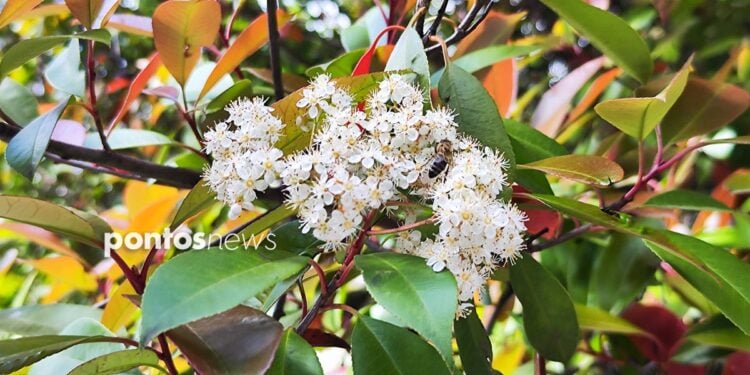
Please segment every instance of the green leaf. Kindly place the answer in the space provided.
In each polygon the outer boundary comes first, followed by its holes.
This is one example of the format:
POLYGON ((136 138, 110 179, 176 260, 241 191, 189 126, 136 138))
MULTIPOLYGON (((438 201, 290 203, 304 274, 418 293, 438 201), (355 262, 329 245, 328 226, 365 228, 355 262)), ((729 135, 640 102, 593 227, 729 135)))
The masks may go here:
POLYGON ((85 74, 81 67, 81 53, 78 39, 73 38, 63 50, 57 55, 51 61, 44 71, 44 77, 56 90, 68 94, 81 98, 85 96, 86 84, 85 74))
POLYGON ((667 262, 684 278, 720 309, 722 313, 746 334, 750 334, 750 268, 750 264, 743 262, 727 251, 692 237, 664 230, 655 231, 653 235, 644 238, 646 245, 660 257, 667 262), (668 251, 667 246, 674 248, 678 248, 690 256, 701 260, 709 272, 701 269, 668 251))
POLYGON ((454 326, 455 334, 463 369, 467 375, 491 374, 495 373, 492 367, 492 347, 488 335, 474 309, 468 316, 457 319, 454 326))
POLYGON ((704 210, 713 211, 731 211, 728 207, 722 203, 714 199, 707 195, 694 191, 677 189, 656 195, 647 200, 643 205, 649 207, 658 207, 700 211, 704 210))
POLYGON ((52 133, 56 125, 64 110, 72 99, 70 97, 60 102, 55 108, 38 117, 16 134, 9 142, 5 153, 8 164, 17 171, 26 177, 32 179, 35 170, 44 155, 52 133))
POLYGON ((300 255, 312 256, 316 255, 319 251, 318 247, 324 243, 314 237, 311 232, 306 233, 302 233, 301 229, 301 225, 298 220, 294 220, 285 223, 277 227, 270 232, 274 235, 269 235, 268 242, 268 247, 272 247, 271 240, 276 244, 277 248, 290 253, 300 255))
MULTIPOLYGON (((509 119, 505 119, 504 125, 509 137, 517 163, 528 163, 543 159, 567 154, 567 150, 561 145, 541 132, 528 125, 509 119)), ((518 170, 516 179, 519 184, 536 193, 552 194, 553 193, 545 176, 540 172, 529 170, 518 170)))
MULTIPOLYGON (((474 73, 503 60, 533 53, 542 49, 544 47, 537 45, 495 45, 471 52, 456 59, 453 63, 469 73, 474 73)), ((432 75, 431 80, 433 84, 437 84, 444 73, 444 69, 440 69, 432 75)))
POLYGON ((281 338, 283 329, 281 324, 263 312, 241 304, 229 310, 170 330, 167 335, 178 347, 198 373, 207 374, 263 374, 270 367, 281 338))
POLYGON ((266 375, 302 374, 309 375, 323 375, 323 371, 319 362, 315 351, 311 345, 297 334, 291 329, 287 329, 282 336, 272 364, 266 375))
POLYGON ((461 132, 475 138, 483 145, 502 152, 509 163, 508 174, 512 181, 515 174, 515 158, 511 144, 494 101, 480 82, 472 75, 454 64, 449 64, 439 82, 438 89, 440 97, 447 106, 455 111, 455 118, 461 132))
POLYGON ((611 333, 627 335, 640 335, 655 339, 650 333, 646 332, 624 319, 610 314, 606 311, 595 308, 576 304, 575 309, 576 315, 581 329, 596 331, 607 333, 611 333))
POLYGON ((408 27, 403 32, 395 45, 384 70, 389 71, 409 70, 417 74, 417 82, 421 90, 425 93, 429 101, 430 74, 428 60, 422 42, 421 38, 414 28, 408 27))
POLYGON ((519 164, 519 168, 530 169, 537 170, 555 176, 587 184, 603 187, 607 186, 622 179, 624 174, 623 169, 616 163, 604 157, 589 155, 565 155, 545 159, 526 164, 519 164))
MULTIPOLYGON (((107 138, 108 143, 113 150, 118 150, 143 147, 147 146, 164 145, 170 145, 175 143, 172 139, 160 133, 142 129, 129 129, 124 128, 113 130, 107 138)), ((84 141, 84 146, 89 148, 98 149, 102 149, 101 140, 98 133, 88 133, 84 141)))
POLYGON ((210 190, 203 180, 200 180, 182 201, 170 225, 170 229, 174 230, 175 229, 186 220, 207 208, 217 201, 216 200, 215 194, 210 190))
POLYGON ((137 368, 141 366, 146 366, 158 369, 164 373, 168 372, 159 366, 159 359, 157 355, 154 351, 145 349, 130 349, 107 354, 88 361, 74 368, 68 375, 87 375, 91 374, 104 375, 119 374, 129 370, 137 368))
POLYGON ((38 305, 31 305, 10 309, 0 311, 0 331, 23 336, 32 336, 53 335, 58 334, 67 326, 75 320, 79 318, 86 317, 96 320, 100 319, 102 313, 101 309, 88 306, 69 304, 40 304, 38 305))
POLYGON ((355 257, 355 263, 362 272, 367 289, 375 300, 403 323, 416 331, 434 345, 442 354, 446 363, 452 364, 451 331, 457 307, 458 292, 455 280, 450 271, 434 272, 425 262, 423 258, 409 255, 392 253, 376 253, 355 257))
POLYGON ((662 129, 665 143, 669 144, 698 135, 705 134, 722 127, 731 122, 746 110, 750 104, 750 93, 738 87, 729 84, 695 78, 690 78, 682 95, 662 121, 662 129))
POLYGON ((22 40, 10 47, 5 53, 0 63, 0 77, 4 77, 13 70, 21 66, 28 61, 57 46, 73 38, 91 40, 109 45, 111 41, 111 35, 106 29, 97 29, 88 31, 73 35, 48 36, 31 39, 22 40))
POLYGON ((657 95, 653 97, 627 98, 615 99, 602 102, 595 106, 595 111, 604 119, 628 135, 639 140, 645 139, 664 118, 677 101, 685 89, 690 71, 690 61, 674 76, 666 87, 657 95))
POLYGON ((638 237, 615 232, 610 235, 609 244, 604 248, 596 248, 595 259, 591 267, 591 275, 589 281, 589 288, 588 303, 603 309, 618 312, 630 304, 633 299, 640 295, 653 278, 660 261, 643 243, 638 237))
POLYGON ((346 53, 326 63, 314 66, 308 69, 305 73, 308 77, 313 77, 324 73, 330 75, 332 78, 336 78, 351 75, 355 66, 366 51, 366 48, 361 48, 346 53))
MULTIPOLYGON (((310 145, 311 131, 304 131, 297 123, 297 118, 304 113, 296 105, 301 98, 305 87, 290 94, 272 105, 274 109, 274 115, 278 117, 285 125, 282 136, 275 146, 283 151, 287 155, 303 149, 310 145)), ((375 88, 385 75, 383 72, 379 72, 351 77, 342 77, 331 80, 339 87, 347 89, 351 94, 355 103, 363 100, 375 88)))
POLYGON ((23 126, 27 125, 38 116, 38 102, 31 92, 24 86, 19 84, 14 80, 10 78, 5 78, 0 84, 0 109, 15 122, 23 126))
POLYGON ((516 294, 523 307, 523 318, 525 333, 530 343, 541 355, 550 360, 565 362, 574 354, 579 338, 579 328, 574 306, 568 293, 554 276, 537 262, 530 254, 524 254, 510 269, 510 279, 516 294))
POLYGON ((613 14, 590 5, 581 0, 540 0, 580 33, 605 55, 611 59, 626 72, 643 83, 648 82, 653 69, 653 65, 648 48, 644 40, 624 21, 613 14))
POLYGON ((284 220, 293 216, 296 212, 284 203, 276 208, 263 214, 255 219, 245 228, 239 233, 240 237, 248 238, 260 234, 274 225, 284 220))
POLYGON ((360 375, 379 375, 383 374, 404 375, 447 375, 451 373, 438 353, 436 349, 423 340, 417 335, 403 328, 388 323, 363 316, 355 326, 352 335, 352 353, 353 371, 360 375))
POLYGON ((750 351, 750 336, 745 334, 736 327, 722 315, 716 315, 690 329, 690 331, 685 336, 688 340, 696 342, 700 344, 725 348, 733 350, 750 351))
POLYGON ((0 196, 0 217, 40 227, 56 233, 71 237, 77 240, 99 247, 103 244, 104 234, 112 231, 108 224, 96 216, 70 208, 53 204, 42 200, 27 197, 9 196, 0 196))
POLYGON ((738 173, 736 172, 729 177, 724 181, 724 185, 732 192, 736 194, 741 194, 750 192, 750 173, 738 173))
POLYGON ((240 98, 248 98, 252 96, 252 81, 245 79, 236 82, 229 88, 217 96, 208 103, 206 107, 206 113, 211 114, 219 111, 223 111, 226 106, 232 102, 240 98))
POLYGON ((0 341, 0 373, 11 373, 38 361, 44 358, 79 344, 87 343, 106 342, 115 342, 115 338, 103 336, 50 336, 47 335, 43 336, 36 336, 0 341))
POLYGON ((239 304, 281 281, 295 274, 307 265, 307 257, 293 256, 271 261, 259 251, 248 249, 232 251, 217 249, 192 251, 176 257, 158 268, 149 281, 144 294, 142 308, 143 313, 141 343, 147 343, 158 334, 177 326, 227 310, 239 304))

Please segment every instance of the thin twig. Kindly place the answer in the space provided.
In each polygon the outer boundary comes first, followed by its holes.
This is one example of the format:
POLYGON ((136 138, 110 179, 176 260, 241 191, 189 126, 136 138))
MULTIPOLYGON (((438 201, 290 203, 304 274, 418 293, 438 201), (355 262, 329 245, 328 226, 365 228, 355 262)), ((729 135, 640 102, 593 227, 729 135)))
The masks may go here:
POLYGON ((487 323, 486 332, 491 335, 493 329, 499 318, 504 306, 514 297, 514 292, 511 283, 507 281, 506 288, 501 295, 494 307, 495 308, 491 316, 490 321, 487 323))
POLYGON ((270 62, 272 73, 275 97, 277 101, 282 99, 284 96, 284 91, 281 70, 279 51, 280 36, 279 35, 277 17, 277 4, 276 0, 267 0, 268 24, 270 62))
POLYGON ((170 349, 168 343, 164 334, 160 334, 158 337, 159 344, 162 355, 162 359, 165 363, 170 374, 171 375, 175 375, 179 374, 175 366, 170 349))
POLYGON ((427 43, 429 41, 430 37, 436 35, 438 29, 442 19, 445 14, 449 0, 442 0, 442 2, 434 20, 431 25, 429 30, 423 37, 423 43, 427 43))
POLYGON ((584 224, 570 231, 548 241, 538 244, 528 243, 527 246, 526 252, 532 253, 544 250, 568 241, 574 238, 587 232, 593 228, 593 224, 584 224))
POLYGON ((436 222, 436 217, 430 217, 430 218, 408 224, 395 228, 380 230, 371 230, 367 231, 367 236, 374 235, 381 235, 388 234, 397 233, 414 229, 423 225, 427 225, 432 224, 436 222))
POLYGON ((107 141, 107 138, 104 131, 104 127, 97 109, 97 100, 95 86, 95 78, 96 74, 95 70, 94 51, 94 41, 92 40, 87 42, 87 54, 86 75, 89 98, 89 103, 90 111, 94 120, 97 131, 98 132, 103 149, 107 152, 111 152, 111 149, 107 141))

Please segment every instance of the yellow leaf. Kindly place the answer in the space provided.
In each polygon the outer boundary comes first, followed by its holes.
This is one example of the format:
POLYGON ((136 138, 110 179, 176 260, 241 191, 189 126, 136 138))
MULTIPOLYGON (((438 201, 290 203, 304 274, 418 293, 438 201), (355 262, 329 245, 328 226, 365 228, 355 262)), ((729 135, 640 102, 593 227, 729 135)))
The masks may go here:
POLYGON ((149 184, 141 181, 131 180, 125 186, 123 194, 123 200, 124 204, 128 210, 130 217, 133 218, 139 214, 143 209, 159 201, 168 196, 174 195, 179 191, 175 188, 162 186, 161 185, 149 184))
POLYGON ((9 23, 28 12, 42 2, 42 0, 8 0, 0 13, 0 28, 3 28, 9 24, 9 23))
POLYGON ((522 362, 525 351, 525 344, 521 341, 516 341, 516 342, 505 346, 493 359, 492 364, 492 368, 504 374, 512 374, 522 362))
MULTIPOLYGON (((268 42, 268 18, 266 13, 257 18, 242 32, 221 57, 207 79, 198 98, 199 99, 205 95, 221 78, 221 77, 235 69, 245 59, 251 55, 268 42)), ((290 16, 280 9, 277 13, 278 27, 281 28, 289 21, 290 16)))
POLYGON ((62 297, 72 290, 80 290, 86 292, 95 290, 98 285, 94 276, 86 272, 81 264, 76 260, 70 257, 63 256, 51 257, 28 261, 36 270, 47 275, 52 282, 52 290, 46 297, 44 301, 53 302, 62 297))
POLYGON ((206 0, 173 1, 163 3, 157 7, 153 15, 153 31, 155 44, 157 51, 160 55, 164 64, 180 85, 184 85, 191 72, 197 63, 202 47, 212 44, 219 30, 221 18, 220 4, 216 1, 206 0))
POLYGON ((111 295, 103 311, 101 319, 101 323, 111 331, 116 332, 134 321, 136 314, 139 309, 131 301, 124 297, 124 295, 135 295, 136 293, 130 283, 126 280, 118 287, 114 291, 111 295))

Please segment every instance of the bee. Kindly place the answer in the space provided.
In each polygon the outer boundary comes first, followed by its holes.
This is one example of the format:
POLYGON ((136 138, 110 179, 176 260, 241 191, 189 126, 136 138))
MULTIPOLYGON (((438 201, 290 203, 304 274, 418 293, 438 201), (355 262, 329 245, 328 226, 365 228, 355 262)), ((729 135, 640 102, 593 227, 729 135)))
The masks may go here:
POLYGON ((447 140, 443 140, 438 143, 435 147, 435 151, 436 155, 431 164, 429 168, 428 174, 429 178, 434 178, 440 174, 447 169, 452 160, 453 153, 452 148, 452 143, 447 140))

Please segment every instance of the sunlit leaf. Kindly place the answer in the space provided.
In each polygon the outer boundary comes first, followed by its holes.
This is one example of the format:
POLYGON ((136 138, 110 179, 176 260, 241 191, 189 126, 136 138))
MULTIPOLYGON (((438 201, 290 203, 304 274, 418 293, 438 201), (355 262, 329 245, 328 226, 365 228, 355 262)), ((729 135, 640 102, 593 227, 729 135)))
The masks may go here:
POLYGON ((88 29, 97 29, 103 27, 107 22, 109 18, 119 5, 120 0, 64 0, 74 17, 75 17, 88 29))
POLYGON ((359 255, 355 259, 357 267, 362 270, 367 289, 377 302, 398 318, 398 320, 416 331, 435 346, 441 353, 447 363, 451 363, 452 351, 450 347, 451 331, 456 310, 458 294, 455 280, 449 272, 436 273, 426 264, 423 258, 403 254, 387 253, 359 255), (399 293, 392 292, 399 289, 399 293))
MULTIPOLYGON (((212 71, 206 80, 198 96, 200 100, 219 80, 223 76, 239 66, 241 62, 251 55, 268 42, 268 19, 267 14, 263 14, 257 18, 242 32, 221 57, 212 71)), ((277 13, 277 20, 279 28, 283 27, 291 18, 286 12, 279 10, 277 13)))
POLYGON ((643 335, 649 337, 653 336, 629 322, 617 316, 610 315, 608 312, 592 307, 576 304, 575 309, 576 314, 580 328, 586 330, 592 330, 607 333, 623 334, 628 335, 632 334, 643 335))
POLYGON ((415 334, 403 328, 388 323, 363 316, 357 323, 352 334, 352 353, 353 371, 360 375, 380 374, 423 375, 448 375, 450 372, 436 349, 415 334))
POLYGON ((495 102, 501 115, 507 117, 516 100, 518 88, 518 70, 514 59, 506 59, 491 66, 480 78, 483 85, 495 102))
POLYGON ((526 12, 507 14, 498 11, 490 10, 483 22, 480 23, 477 28, 458 43, 455 51, 454 56, 458 57, 468 52, 474 51, 494 45, 502 44, 506 43, 513 33, 519 22, 526 16, 526 12))
POLYGON ((186 220, 207 208, 212 204, 216 202, 216 198, 214 194, 203 181, 200 181, 188 194, 181 203, 170 225, 170 229, 175 229, 186 220))
POLYGON ((142 309, 143 313, 141 342, 146 343, 158 334, 177 326, 227 310, 254 296, 258 293, 295 274, 307 265, 307 258, 294 256, 278 259, 265 258, 261 250, 245 249, 232 251, 219 249, 191 251, 176 257, 157 269, 147 285, 143 299, 142 309))
POLYGON ((129 87, 128 92, 120 105, 118 110, 115 116, 113 116, 108 128, 111 130, 116 126, 125 115, 130 108, 132 104, 145 88, 151 78, 156 72, 161 65, 161 60, 158 54, 154 54, 150 59, 147 65, 135 77, 132 81, 129 87))
POLYGON ((9 24, 9 23, 28 12, 34 8, 42 2, 42 0, 6 0, 0 14, 0 30, 9 24))
POLYGON ((126 350, 113 352, 90 360, 76 367, 67 374, 72 375, 87 375, 91 374, 104 375, 120 374, 128 370, 134 369, 143 366, 159 369, 163 374, 168 372, 159 366, 159 359, 157 355, 153 350, 143 349, 131 349, 126 350))
POLYGON ((50 304, 44 305, 38 304, 9 309, 0 310, 0 331, 21 336, 38 336, 59 334, 65 327, 75 320, 81 318, 86 317, 98 320, 102 313, 100 309, 93 307, 81 305, 67 304, 50 304))
POLYGON ((107 303, 102 313, 101 322, 105 327, 111 331, 116 332, 125 327, 134 320, 139 308, 125 296, 137 294, 129 281, 125 280, 111 294, 107 303))
POLYGON ((56 89, 61 92, 80 97, 85 97, 85 74, 80 65, 80 48, 78 39, 73 38, 65 48, 57 55, 52 60, 46 68, 44 74, 47 81, 56 89))
POLYGON ((653 65, 648 48, 644 40, 623 20, 611 13, 592 6, 581 0, 540 0, 554 11, 608 57, 621 67, 626 72, 644 83, 648 81, 652 73, 653 65))
POLYGON ((543 267, 529 254, 524 254, 510 269, 510 276, 514 291, 523 307, 523 315, 524 329, 530 343, 545 358, 556 361, 565 362, 570 358, 575 351, 579 337, 579 328, 573 304, 568 293, 553 275, 543 267))
POLYGON ((564 155, 549 158, 530 163, 519 165, 519 168, 524 168, 537 170, 555 176, 587 184, 599 186, 607 186, 622 179, 624 174, 623 169, 616 163, 604 157, 588 155, 564 155))
POLYGON ((429 91, 430 81, 430 74, 428 62, 420 35, 412 28, 410 27, 403 31, 395 46, 385 67, 385 71, 389 71, 410 70, 417 74, 417 83, 420 89, 424 92, 429 91))
POLYGON ((566 122, 570 123, 581 116, 594 102, 610 85, 622 71, 620 68, 613 68, 603 73, 594 80, 589 88, 586 92, 583 97, 569 113, 566 122))
POLYGON ((283 328, 281 324, 269 316, 258 310, 241 305, 224 312, 180 326, 169 331, 168 336, 188 359, 196 371, 205 374, 262 374, 270 367, 281 338, 283 328))
POLYGON ((155 46, 165 66, 180 85, 184 85, 198 61, 202 47, 212 44, 219 30, 221 19, 220 3, 209 0, 191 0, 189 1, 171 1, 160 4, 153 13, 153 30, 155 46))
POLYGON ((115 338, 103 336, 46 336, 36 336, 0 341, 0 372, 5 373, 11 373, 51 355, 62 351, 73 346, 85 343, 108 342, 113 342, 115 338))

